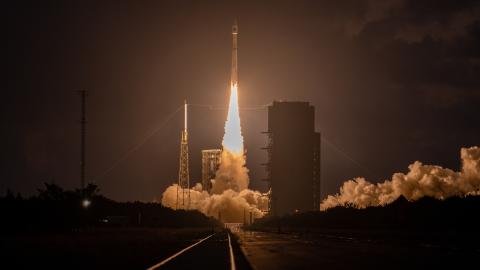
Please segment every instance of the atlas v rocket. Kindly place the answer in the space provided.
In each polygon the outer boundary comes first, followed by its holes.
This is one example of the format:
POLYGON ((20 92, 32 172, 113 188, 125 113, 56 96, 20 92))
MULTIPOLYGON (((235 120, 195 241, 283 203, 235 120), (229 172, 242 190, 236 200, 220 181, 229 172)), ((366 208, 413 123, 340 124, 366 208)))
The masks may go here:
POLYGON ((237 56, 237 46, 238 28, 237 21, 235 20, 233 25, 232 28, 232 59, 231 78, 231 85, 238 85, 238 75, 237 56))

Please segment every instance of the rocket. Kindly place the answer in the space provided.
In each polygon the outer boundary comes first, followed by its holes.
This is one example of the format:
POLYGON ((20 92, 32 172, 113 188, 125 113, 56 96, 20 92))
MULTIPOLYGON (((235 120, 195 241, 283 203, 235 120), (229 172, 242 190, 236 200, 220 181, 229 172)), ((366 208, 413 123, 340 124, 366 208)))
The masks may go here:
POLYGON ((237 45, 238 29, 237 20, 235 20, 233 25, 232 28, 232 59, 231 78, 231 85, 238 85, 238 75, 237 56, 237 45))

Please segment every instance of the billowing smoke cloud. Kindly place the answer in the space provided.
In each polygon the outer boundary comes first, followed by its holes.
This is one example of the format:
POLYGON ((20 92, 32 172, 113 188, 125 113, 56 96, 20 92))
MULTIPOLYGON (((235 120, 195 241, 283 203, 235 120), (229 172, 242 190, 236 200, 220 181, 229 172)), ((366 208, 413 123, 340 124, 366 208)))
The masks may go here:
MULTIPOLYGON (((261 210, 266 210, 268 206, 268 198, 259 192, 248 189, 249 178, 248 177, 248 170, 245 166, 245 156, 226 151, 222 151, 222 161, 215 178, 212 182, 212 195, 202 189, 202 185, 198 182, 195 187, 190 190, 190 205, 189 209, 196 209, 208 216, 219 218, 225 222, 244 222, 244 214, 247 214, 247 219, 250 212, 252 212, 255 218, 261 217, 265 214, 261 210)), ((165 189, 162 199, 162 205, 176 209, 177 189, 177 183, 165 189)))
POLYGON ((243 154, 236 154, 232 152, 228 151, 222 151, 221 162, 218 170, 217 170, 215 179, 212 182, 212 194, 220 194, 229 189, 231 189, 237 192, 241 191, 248 188, 249 182, 248 170, 245 166, 245 159, 243 154))
POLYGON ((407 199, 411 201, 417 200, 425 196, 431 197, 442 200, 452 196, 476 195, 480 195, 480 147, 461 148, 462 169, 459 173, 452 170, 433 165, 423 165, 419 160, 409 166, 409 170, 408 174, 396 173, 393 175, 391 180, 387 180, 383 183, 373 184, 369 182, 364 178, 357 178, 346 181, 340 189, 340 193, 332 196, 328 196, 321 204, 320 208, 323 210, 338 206, 352 206, 358 208, 363 208, 371 206, 382 206, 391 203, 402 195, 407 199))

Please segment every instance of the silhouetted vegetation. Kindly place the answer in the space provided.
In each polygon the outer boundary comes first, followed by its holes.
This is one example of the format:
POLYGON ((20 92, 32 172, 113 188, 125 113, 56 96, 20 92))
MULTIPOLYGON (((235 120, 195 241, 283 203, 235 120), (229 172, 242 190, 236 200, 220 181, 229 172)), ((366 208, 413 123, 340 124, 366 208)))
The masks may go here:
POLYGON ((116 202, 101 195, 97 186, 89 183, 84 190, 64 190, 55 184, 45 183, 44 188, 38 190, 38 194, 28 198, 24 198, 19 194, 15 194, 8 189, 4 197, 0 197, 0 212, 2 216, 0 226, 2 233, 48 231, 74 231, 92 227, 129 227, 133 226, 144 227, 174 227, 178 228, 191 227, 209 227, 218 225, 215 220, 207 217, 197 211, 176 211, 164 207, 158 203, 130 202, 116 202))
POLYGON ((250 228, 255 229, 295 230, 309 228, 307 229, 325 228, 323 229, 368 230, 389 230, 412 231, 460 231, 464 232, 471 231, 476 231, 480 226, 480 220, 478 216, 480 209, 480 196, 468 196, 466 197, 453 197, 443 201, 434 199, 429 197, 425 197, 415 202, 409 202, 403 197, 401 197, 391 204, 383 207, 371 207, 363 209, 358 209, 351 207, 338 207, 322 212, 309 212, 279 217, 270 216, 256 221, 250 228))

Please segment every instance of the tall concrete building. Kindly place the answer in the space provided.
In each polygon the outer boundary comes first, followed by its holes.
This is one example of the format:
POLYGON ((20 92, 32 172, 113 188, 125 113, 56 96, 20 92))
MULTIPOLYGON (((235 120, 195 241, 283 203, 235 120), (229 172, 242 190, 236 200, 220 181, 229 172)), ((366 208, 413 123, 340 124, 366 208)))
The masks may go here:
POLYGON ((211 180, 215 178, 216 171, 218 170, 220 164, 221 158, 221 150, 219 149, 212 149, 208 150, 202 150, 202 182, 203 190, 205 190, 209 192, 210 193, 212 187, 211 180))
POLYGON ((314 121, 315 109, 307 102, 275 102, 268 109, 268 129, 267 133, 269 140, 268 144, 265 148, 268 154, 268 162, 266 163, 267 177, 271 190, 271 214, 280 215, 306 211, 319 210, 320 198, 320 133, 315 132, 314 121))

